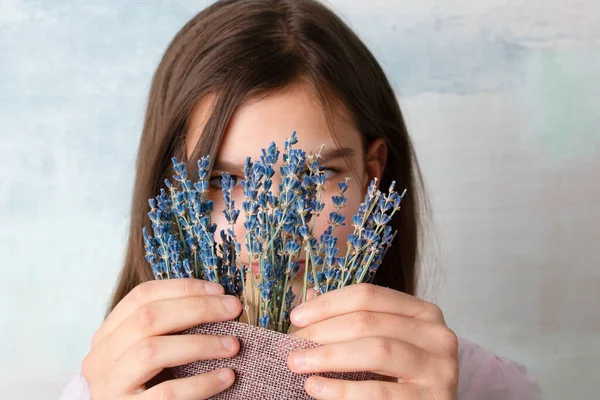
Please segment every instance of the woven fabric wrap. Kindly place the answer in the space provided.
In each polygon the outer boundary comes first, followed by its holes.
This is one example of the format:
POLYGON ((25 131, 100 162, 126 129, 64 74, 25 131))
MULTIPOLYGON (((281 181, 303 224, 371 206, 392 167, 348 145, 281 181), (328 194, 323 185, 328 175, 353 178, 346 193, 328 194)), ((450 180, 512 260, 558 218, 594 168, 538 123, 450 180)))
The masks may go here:
POLYGON ((332 378, 350 380, 380 380, 381 376, 370 372, 342 373, 296 374, 290 371, 287 365, 287 356, 294 350, 318 347, 316 343, 277 332, 234 321, 228 321, 209 324, 203 324, 179 334, 189 334, 232 335, 239 339, 241 346, 239 353, 232 358, 225 359, 200 361, 173 368, 174 376, 180 378, 207 372, 224 367, 232 368, 236 374, 235 383, 227 390, 210 398, 217 400, 230 400, 253 399, 270 400, 293 399, 311 399, 304 389, 304 384, 309 375, 316 375, 332 378))

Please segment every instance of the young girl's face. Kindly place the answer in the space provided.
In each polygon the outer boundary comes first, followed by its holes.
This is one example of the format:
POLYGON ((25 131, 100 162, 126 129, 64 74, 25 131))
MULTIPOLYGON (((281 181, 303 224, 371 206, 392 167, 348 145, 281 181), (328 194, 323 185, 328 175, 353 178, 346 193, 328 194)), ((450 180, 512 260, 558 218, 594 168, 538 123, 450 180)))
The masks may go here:
MULTIPOLYGON (((317 153, 323 143, 321 164, 325 167, 324 173, 327 178, 322 198, 325 204, 324 210, 316 221, 313 233, 316 238, 327 228, 329 215, 334 209, 331 203, 331 197, 338 194, 337 183, 349 176, 346 207, 340 211, 346 216, 346 225, 337 227, 335 231, 341 256, 345 255, 347 236, 353 231, 352 218, 364 196, 371 177, 381 174, 381 165, 374 156, 374 161, 365 162, 365 154, 361 142, 361 135, 344 110, 338 110, 333 118, 336 142, 327 122, 326 113, 321 103, 307 87, 298 84, 264 97, 246 102, 237 109, 228 127, 216 157, 210 183, 209 197, 214 201, 213 222, 217 224, 217 232, 228 227, 223 211, 224 207, 220 182, 222 172, 230 173, 235 183, 232 194, 236 208, 240 209, 244 198, 240 182, 243 178, 243 165, 248 155, 253 161, 259 159, 262 150, 274 142, 282 153, 285 140, 289 138, 293 131, 297 132, 298 142, 294 147, 309 152, 317 153), (352 166, 353 170, 348 167, 347 162, 352 166)), ((196 105, 190 116, 187 135, 187 154, 189 160, 210 112, 211 98, 205 98, 196 105)), ((236 238, 241 244, 241 261, 245 264, 249 263, 245 246, 244 213, 241 212, 235 227, 236 238)), ((280 153, 271 190, 276 194, 281 180, 279 169, 282 163, 280 153)), ((303 252, 298 260, 305 260, 303 252)), ((220 241, 220 235, 216 234, 215 239, 220 241)))

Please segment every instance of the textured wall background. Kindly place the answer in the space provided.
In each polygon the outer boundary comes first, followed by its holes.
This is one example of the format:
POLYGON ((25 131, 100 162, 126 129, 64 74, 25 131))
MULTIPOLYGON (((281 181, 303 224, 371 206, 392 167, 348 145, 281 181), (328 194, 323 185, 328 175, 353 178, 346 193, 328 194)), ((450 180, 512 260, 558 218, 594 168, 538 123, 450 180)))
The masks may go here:
MULTIPOLYGON (((600 3, 595 0, 422 0, 418 2, 337 0, 330 3, 355 28, 383 64, 399 94, 432 197, 437 233, 430 249, 425 294, 440 303, 451 326, 462 335, 528 365, 541 382, 548 399, 587 399, 597 397, 600 365, 600 206, 600 118, 598 96, 600 92, 600 3)), ((78 371, 92 335, 100 322, 123 255, 134 161, 151 76, 168 42, 182 25, 204 6, 207 1, 66 1, 0 0, 0 243, 3 277, 0 281, 0 394, 11 399, 55 398, 68 379, 78 371)))

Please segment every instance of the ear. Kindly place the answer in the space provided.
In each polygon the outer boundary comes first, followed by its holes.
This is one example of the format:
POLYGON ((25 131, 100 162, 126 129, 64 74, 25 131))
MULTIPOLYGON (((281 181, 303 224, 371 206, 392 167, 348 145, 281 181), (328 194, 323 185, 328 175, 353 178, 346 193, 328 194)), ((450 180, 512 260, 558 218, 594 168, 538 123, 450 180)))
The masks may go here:
POLYGON ((387 159, 388 151, 387 145, 384 139, 378 138, 371 142, 366 150, 365 160, 365 171, 366 181, 364 184, 364 190, 366 191, 371 181, 376 177, 378 181, 377 186, 379 187, 385 167, 387 159))

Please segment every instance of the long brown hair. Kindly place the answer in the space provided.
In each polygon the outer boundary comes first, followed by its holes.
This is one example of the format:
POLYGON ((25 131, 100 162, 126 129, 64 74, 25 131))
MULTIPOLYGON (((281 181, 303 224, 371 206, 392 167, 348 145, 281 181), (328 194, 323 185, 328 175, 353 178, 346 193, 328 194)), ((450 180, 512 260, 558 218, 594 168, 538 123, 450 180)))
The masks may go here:
POLYGON ((393 218, 392 226, 399 231, 376 276, 375 283, 411 294, 415 292, 421 231, 421 213, 426 202, 419 168, 396 97, 383 71, 372 54, 347 25, 328 8, 314 0, 223 0, 215 3, 194 16, 176 35, 168 47, 153 77, 142 135, 138 151, 129 236, 124 263, 109 311, 135 286, 154 277, 145 259, 141 230, 144 225, 149 229, 148 199, 155 196, 166 178, 172 175, 171 157, 185 158, 185 138, 188 118, 195 104, 206 95, 215 95, 212 112, 192 156, 187 162, 190 175, 195 174, 193 161, 203 155, 216 153, 233 113, 240 104, 252 97, 266 94, 300 81, 309 83, 329 111, 339 103, 346 108, 363 137, 363 149, 376 138, 384 138, 388 148, 388 155, 380 185, 385 191, 393 179, 397 181, 397 188, 409 190, 402 203, 402 211, 393 218))

